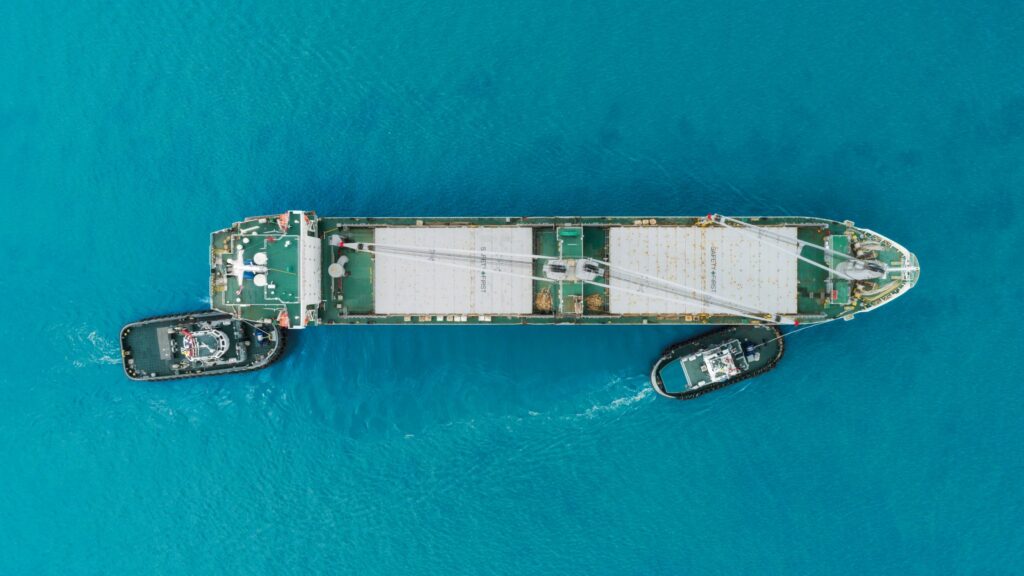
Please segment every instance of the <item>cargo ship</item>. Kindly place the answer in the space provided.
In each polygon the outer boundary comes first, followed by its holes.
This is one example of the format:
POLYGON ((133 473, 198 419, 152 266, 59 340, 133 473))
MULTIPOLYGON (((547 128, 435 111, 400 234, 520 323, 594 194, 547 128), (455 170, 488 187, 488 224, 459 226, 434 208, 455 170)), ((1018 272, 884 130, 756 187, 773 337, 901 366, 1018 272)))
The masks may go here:
POLYGON ((144 381, 159 381, 257 370, 268 366, 279 358, 284 348, 284 332, 274 323, 257 323, 232 317, 228 314, 213 310, 159 316, 130 323, 122 328, 120 338, 124 372, 130 379, 144 381))
POLYGON ((721 328, 710 333, 670 346, 654 364, 651 373, 651 384, 657 393, 668 398, 688 400, 762 374, 774 368, 783 355, 784 349, 783 335, 778 327, 770 325, 739 325, 721 328))
POLYGON ((293 329, 319 325, 368 324, 650 324, 797 325, 844 319, 880 307, 906 293, 917 282, 920 271, 916 257, 900 244, 849 221, 787 216, 731 217, 717 214, 689 217, 539 217, 403 218, 319 217, 312 211, 292 211, 248 218, 210 235, 210 295, 213 308, 238 319, 293 329))

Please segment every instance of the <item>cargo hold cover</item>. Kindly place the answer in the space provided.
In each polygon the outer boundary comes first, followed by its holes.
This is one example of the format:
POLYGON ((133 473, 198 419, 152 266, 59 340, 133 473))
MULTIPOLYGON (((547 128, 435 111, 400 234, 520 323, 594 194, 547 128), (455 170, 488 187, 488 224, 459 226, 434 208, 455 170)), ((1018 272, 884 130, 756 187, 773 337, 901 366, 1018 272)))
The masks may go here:
MULTIPOLYGON (((616 278, 615 267, 642 273, 687 286, 743 304, 762 312, 788 314, 797 312, 797 259, 792 253, 795 249, 784 242, 765 238, 760 241, 750 232, 725 228, 667 227, 617 227, 610 230, 610 253, 611 273, 610 312, 614 314, 734 314, 734 309, 687 300, 684 291, 676 293, 641 286, 635 277, 630 279, 616 278), (631 293, 641 291, 662 297, 657 298, 631 293)), ((772 227, 775 234, 796 239, 796 227, 772 227)))
POLYGON ((508 253, 529 255, 532 251, 532 229, 513 227, 383 227, 376 230, 374 242, 381 246, 380 252, 374 256, 374 283, 375 313, 416 315, 439 314, 475 315, 530 314, 532 310, 532 261, 514 262, 485 257, 489 253, 508 253), (479 257, 468 254, 461 257, 435 254, 430 262, 423 249, 455 249, 478 253, 479 257), (416 246, 416 252, 400 254, 401 258, 387 255, 389 246, 416 246), (485 270, 472 270, 467 268, 481 268, 485 270))

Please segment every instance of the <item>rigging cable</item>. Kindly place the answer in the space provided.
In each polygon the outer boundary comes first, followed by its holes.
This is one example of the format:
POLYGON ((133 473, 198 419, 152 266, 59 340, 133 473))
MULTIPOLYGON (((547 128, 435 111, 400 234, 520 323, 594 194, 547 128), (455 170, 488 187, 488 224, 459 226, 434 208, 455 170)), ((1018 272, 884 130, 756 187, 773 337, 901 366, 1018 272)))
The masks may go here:
POLYGON ((755 346, 754 350, 776 341, 808 329, 820 326, 825 325, 831 322, 849 317, 853 317, 854 313, 852 311, 829 319, 797 328, 791 331, 761 343, 755 346))
MULTIPOLYGON (((704 307, 713 304, 736 311, 747 317, 762 321, 768 318, 777 319, 777 315, 764 312, 750 306, 685 285, 630 269, 598 259, 587 258, 612 270, 617 270, 624 275, 630 275, 660 283, 663 287, 647 286, 642 282, 618 276, 617 278, 634 285, 653 288, 665 292, 669 292, 693 302, 700 302, 704 307), (686 294, 680 294, 679 289, 703 296, 706 300, 698 299, 686 294)), ((429 248, 419 246, 358 242, 359 245, 418 253, 426 253, 431 255, 430 262, 435 254, 447 252, 455 256, 477 259, 484 257, 498 256, 497 260, 504 258, 524 264, 529 260, 558 260, 560 257, 520 253, 496 252, 480 252, 472 250, 449 248, 429 248), (514 258, 522 258, 525 260, 511 260, 514 258)), ((656 297, 643 290, 630 292, 627 288, 616 287, 622 292, 645 296, 656 297)), ((385 253, 374 249, 374 253, 385 253)), ((611 285, 598 284, 605 287, 611 285)))
POLYGON ((854 256, 833 250, 824 246, 796 238, 790 238, 777 233, 765 227, 755 225, 730 217, 718 214, 708 216, 710 221, 724 225, 725 222, 737 224, 744 228, 752 228, 757 230, 759 234, 768 236, 780 241, 796 245, 801 248, 808 247, 823 251, 823 253, 848 259, 854 260, 858 259, 854 256))
MULTIPOLYGON (((760 227, 742 223, 746 226, 758 229, 757 233, 751 232, 742 228, 725 224, 726 221, 731 221, 740 222, 733 219, 727 219, 723 216, 718 215, 710 220, 724 227, 737 230, 749 236, 753 236, 755 240, 778 251, 794 256, 798 259, 828 272, 833 273, 847 280, 855 280, 853 278, 832 268, 814 261, 801 255, 799 250, 802 250, 802 241, 795 239, 787 239, 781 236, 775 236, 776 240, 787 242, 801 247, 797 252, 793 252, 764 239, 760 236, 765 233, 772 234, 760 227)), ((823 250, 829 250, 809 243, 806 246, 814 246, 823 250)))
MULTIPOLYGON (((471 266, 427 258, 384 252, 359 247, 365 243, 357 243, 353 245, 346 245, 345 247, 356 251, 403 260, 419 262, 425 262, 447 267, 494 274, 549 283, 559 283, 560 281, 549 278, 498 270, 493 270, 477 266, 471 266)), ((579 280, 586 284, 590 284, 610 290, 614 289, 622 292, 676 303, 689 304, 696 302, 703 304, 707 304, 697 298, 680 295, 684 300, 677 299, 595 282, 584 280, 579 280)), ((764 316, 755 316, 737 312, 736 315, 759 321, 765 321, 764 316)))

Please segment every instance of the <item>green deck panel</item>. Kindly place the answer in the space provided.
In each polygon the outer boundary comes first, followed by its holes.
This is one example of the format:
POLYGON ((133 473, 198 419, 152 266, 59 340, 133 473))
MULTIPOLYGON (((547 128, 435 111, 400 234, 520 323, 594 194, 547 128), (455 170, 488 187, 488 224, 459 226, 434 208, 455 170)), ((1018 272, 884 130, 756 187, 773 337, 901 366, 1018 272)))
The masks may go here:
POLYGON ((563 297, 572 296, 582 296, 584 291, 584 285, 580 282, 561 282, 561 289, 563 297))
MULTIPOLYGON (((828 272, 803 261, 798 261, 797 265, 798 283, 798 314, 818 314, 823 313, 825 309, 826 283, 828 272)), ((798 229, 797 237, 801 240, 823 245, 825 234, 821 229, 803 227, 798 229)), ((801 253, 806 259, 825 265, 824 254, 821 250, 811 249, 804 249, 801 253)))
POLYGON ((290 217, 288 227, 288 234, 292 235, 296 235, 300 233, 300 227, 302 215, 298 214, 290 214, 290 217))
POLYGON ((682 362, 677 359, 669 362, 659 370, 658 374, 666 391, 670 393, 677 392, 684 392, 687 388, 687 381, 682 362))
POLYGON ((297 236, 287 236, 274 242, 266 242, 265 247, 268 257, 268 284, 274 284, 276 289, 267 291, 265 301, 276 299, 287 302, 297 302, 299 298, 299 281, 298 277, 299 259, 299 242, 297 236))
MULTIPOLYGON (((339 320, 346 315, 372 314, 374 310, 374 261, 371 254, 344 248, 342 253, 349 258, 346 267, 346 275, 341 280, 340 299, 336 298, 337 290, 326 291, 322 294, 325 299, 324 312, 325 320, 334 321, 339 320)), ((333 226, 322 228, 325 248, 325 259, 322 265, 324 276, 330 279, 326 274, 327 266, 334 262, 330 250, 336 250, 328 245, 327 238, 333 234, 339 234, 344 238, 346 243, 365 242, 372 242, 375 236, 373 228, 351 228, 343 230, 333 226)))
POLYGON ((580 282, 568 282, 564 281, 559 283, 561 295, 561 305, 558 311, 562 314, 576 314, 575 303, 576 297, 582 297, 584 290, 584 285, 580 282))
MULTIPOLYGON (((539 281, 533 281, 534 311, 541 314, 553 314, 560 299, 559 283, 539 281), (537 307, 538 298, 545 291, 550 293, 553 311, 547 312, 540 312, 537 307)), ((555 230, 551 228, 539 228, 534 230, 534 254, 557 257, 559 253, 558 241, 555 230)), ((538 277, 544 277, 543 267, 548 260, 540 259, 535 259, 533 265, 533 276, 538 277)))
POLYGON ((320 316, 324 317, 329 313, 328 309, 341 293, 342 283, 342 279, 331 278, 327 272, 328 266, 335 261, 338 249, 329 245, 326 237, 323 237, 321 244, 321 293, 323 308, 320 316))
MULTIPOLYGON (((844 306, 850 304, 851 284, 847 281, 834 276, 832 277, 832 293, 826 294, 830 305, 844 306)), ((843 254, 850 254, 850 238, 844 234, 832 235, 825 239, 827 247, 836 252, 843 254)), ((844 258, 827 253, 823 256, 828 265, 833 268, 845 259, 844 258)))
POLYGON ((565 259, 577 259, 583 257, 583 229, 580 227, 563 227, 558 229, 558 240, 560 251, 560 256, 565 259))
POLYGON ((680 369, 683 374, 684 381, 688 377, 693 386, 698 386, 702 384, 706 384, 711 376, 701 369, 704 365, 703 354, 693 360, 682 359, 676 363, 680 364, 680 369))
POLYGON ((359 314, 372 313, 374 309, 374 278, 373 259, 370 254, 344 250, 349 257, 348 266, 348 275, 343 279, 342 300, 344 309, 350 314, 359 314))
MULTIPOLYGON (((827 239, 828 245, 833 251, 845 254, 850 254, 850 243, 849 238, 845 235, 832 235, 827 239)), ((843 258, 839 257, 835 257, 830 254, 826 254, 825 257, 827 262, 832 266, 837 265, 843 258)))
MULTIPOLYGON (((583 257, 607 262, 609 254, 608 242, 609 238, 608 229, 604 227, 594 226, 584 227, 583 240, 583 257)), ((591 284, 585 284, 583 294, 586 303, 585 314, 607 314, 609 302, 609 289, 591 284), (600 294, 601 306, 596 308, 590 305, 595 301, 589 297, 600 294)), ((593 281, 600 284, 607 284, 605 277, 599 277, 593 281)))
POLYGON ((846 306, 850 301, 851 290, 850 283, 845 281, 836 281, 834 287, 835 297, 833 300, 835 304, 846 306))
MULTIPOLYGON (((241 302, 254 305, 291 303, 298 301, 298 244, 296 236, 286 236, 274 241, 267 237, 250 237, 250 242, 243 248, 243 257, 248 260, 252 260, 257 252, 266 252, 268 257, 268 287, 257 287, 250 279, 242 282, 241 302), (274 288, 269 288, 272 283, 274 288)), ((228 288, 225 294, 227 304, 235 304, 238 281, 233 275, 228 279, 228 288)), ((222 262, 234 257, 235 253, 221 255, 222 262)))
POLYGON ((604 227, 591 226, 583 228, 583 257, 606 261, 608 260, 608 230, 604 227))
POLYGON ((298 237, 293 235, 280 236, 280 230, 272 217, 267 217, 267 222, 261 224, 257 221, 240 223, 241 228, 268 235, 249 236, 249 243, 239 243, 237 229, 230 229, 213 235, 213 247, 219 250, 216 256, 217 267, 222 270, 226 269, 226 260, 236 256, 236 252, 223 252, 231 246, 232 237, 235 242, 234 247, 243 246, 243 258, 251 261, 257 252, 266 252, 268 256, 268 287, 257 287, 250 281, 243 281, 240 294, 237 279, 233 276, 227 277, 227 290, 212 294, 211 303, 213 308, 228 312, 245 319, 257 321, 275 321, 280 311, 287 309, 291 321, 301 314, 298 305, 298 237))

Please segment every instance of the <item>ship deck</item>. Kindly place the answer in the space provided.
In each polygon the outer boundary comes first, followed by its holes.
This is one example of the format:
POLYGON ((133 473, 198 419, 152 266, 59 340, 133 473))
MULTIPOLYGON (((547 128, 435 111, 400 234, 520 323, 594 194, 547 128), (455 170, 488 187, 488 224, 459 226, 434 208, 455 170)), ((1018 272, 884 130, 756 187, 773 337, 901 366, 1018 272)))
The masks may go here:
MULTIPOLYGON (((542 324, 547 323, 610 324, 747 323, 745 319, 725 314, 704 315, 697 313, 614 314, 609 309, 611 288, 576 282, 532 282, 533 309, 527 314, 423 314, 417 313, 375 314, 375 257, 369 253, 333 247, 326 240, 332 234, 343 234, 347 244, 358 242, 374 242, 376 231, 383 227, 450 227, 518 226, 529 228, 532 234, 532 254, 566 258, 588 258, 609 261, 610 229, 614 227, 695 226, 701 218, 516 218, 444 219, 378 218, 369 219, 324 217, 320 221, 324 270, 342 254, 348 257, 345 277, 336 280, 324 274, 323 282, 321 322, 325 324, 378 323, 435 324, 439 323, 542 324), (566 228, 579 228, 580 236, 560 238, 559 231, 566 228)), ((796 312, 811 318, 828 316, 830 310, 825 298, 828 273, 801 261, 797 266, 796 312)), ((775 219, 775 226, 796 225, 798 239, 820 244, 831 230, 828 222, 809 225, 807 219, 775 219)), ((544 261, 535 260, 532 267, 532 276, 543 277, 544 261)), ((822 253, 815 251, 807 257, 824 264, 822 253)), ((608 279, 596 278, 595 283, 607 285, 608 279)))
MULTIPOLYGON (((314 213, 293 211, 277 216, 250 218, 211 235, 211 298, 214 308, 251 320, 284 322, 294 327, 316 324, 681 324, 743 324, 771 322, 770 314, 784 314, 789 322, 817 322, 869 308, 851 297, 851 287, 826 270, 773 249, 730 228, 710 226, 704 217, 559 217, 400 218, 316 217, 314 213), (624 284, 620 270, 629 268, 707 291, 715 299, 665 298, 664 285, 651 288, 624 284), (592 281, 582 281, 573 275, 553 282, 545 273, 544 264, 556 258, 567 262, 588 259, 612 265, 592 281), (262 252, 267 261, 264 286, 231 271, 233 260, 254 261, 262 252), (721 304, 723 300, 748 303, 767 314, 742 314, 721 304), (399 246, 413 243, 420 252, 402 255, 381 253, 377 246, 399 246), (345 264, 343 276, 335 278, 327 272, 339 259, 345 264), (527 259, 501 261, 501 254, 527 259)), ((864 233, 849 223, 806 217, 754 217, 741 220, 819 246, 848 252, 850 236, 864 233)), ((907 254, 896 244, 887 245, 877 256, 886 264, 900 266, 907 254)), ((803 257, 826 268, 832 265, 821 250, 803 250, 803 257)))
POLYGON ((286 310, 289 322, 295 323, 303 316, 302 287, 299 274, 303 253, 303 229, 300 218, 292 214, 286 225, 275 216, 256 218, 245 221, 241 226, 214 232, 211 237, 211 266, 213 270, 225 270, 228 261, 240 254, 245 261, 253 261, 260 252, 267 256, 266 284, 260 287, 249 279, 223 274, 211 279, 211 301, 214 308, 231 313, 237 317, 255 321, 278 321, 282 310, 286 310))

